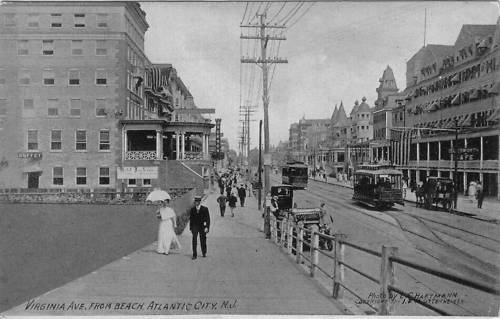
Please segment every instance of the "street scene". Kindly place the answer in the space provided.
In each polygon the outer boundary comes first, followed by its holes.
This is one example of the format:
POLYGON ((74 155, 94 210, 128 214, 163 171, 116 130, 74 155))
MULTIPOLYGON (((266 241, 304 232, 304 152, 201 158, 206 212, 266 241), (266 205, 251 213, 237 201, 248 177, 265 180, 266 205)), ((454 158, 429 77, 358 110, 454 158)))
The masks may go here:
POLYGON ((0 1, 0 316, 188 315, 455 316, 500 316, 500 10, 499 2, 195 2, 45 1, 0 1))

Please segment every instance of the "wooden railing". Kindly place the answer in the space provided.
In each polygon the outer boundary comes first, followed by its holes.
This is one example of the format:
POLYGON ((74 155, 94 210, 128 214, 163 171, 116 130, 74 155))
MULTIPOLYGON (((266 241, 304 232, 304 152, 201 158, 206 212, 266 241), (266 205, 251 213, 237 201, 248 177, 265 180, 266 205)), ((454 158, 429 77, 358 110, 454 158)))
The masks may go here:
POLYGON ((320 233, 317 227, 305 227, 301 222, 297 224, 285 217, 280 222, 271 213, 271 239, 291 256, 295 255, 296 262, 300 264, 305 263, 311 277, 315 277, 318 271, 322 273, 332 281, 332 298, 341 299, 345 290, 360 300, 365 300, 358 293, 349 287, 349 283, 345 279, 345 271, 349 270, 379 285, 379 289, 381 297, 377 307, 367 302, 366 305, 376 311, 378 315, 390 315, 392 310, 391 296, 392 292, 405 297, 412 302, 416 303, 441 315, 451 315, 445 311, 436 307, 415 295, 397 286, 394 264, 398 264, 405 267, 422 272, 428 275, 433 276, 500 297, 500 291, 498 287, 488 285, 476 282, 467 278, 454 275, 441 270, 413 262, 397 257, 398 248, 382 246, 380 252, 349 242, 344 234, 336 234, 332 236, 320 233), (379 258, 380 277, 376 278, 346 261, 345 252, 347 248, 379 258), (319 244, 321 240, 332 240, 334 249, 332 253, 322 251, 319 244), (330 272, 322 268, 319 263, 320 255, 333 263, 333 268, 330 272), (308 254, 304 253, 304 246, 310 249, 308 254))

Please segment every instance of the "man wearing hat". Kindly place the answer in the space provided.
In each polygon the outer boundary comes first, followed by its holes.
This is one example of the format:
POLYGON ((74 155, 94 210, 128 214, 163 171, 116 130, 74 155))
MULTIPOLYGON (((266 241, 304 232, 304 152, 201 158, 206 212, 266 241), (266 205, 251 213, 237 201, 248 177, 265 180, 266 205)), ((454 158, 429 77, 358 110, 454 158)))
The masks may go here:
POLYGON ((207 250, 206 241, 206 235, 209 231, 210 225, 210 217, 208 207, 201 205, 201 196, 195 196, 194 202, 194 206, 190 209, 190 229, 192 233, 192 248, 193 254, 192 259, 197 259, 197 239, 199 233, 202 255, 204 257, 206 257, 207 250))

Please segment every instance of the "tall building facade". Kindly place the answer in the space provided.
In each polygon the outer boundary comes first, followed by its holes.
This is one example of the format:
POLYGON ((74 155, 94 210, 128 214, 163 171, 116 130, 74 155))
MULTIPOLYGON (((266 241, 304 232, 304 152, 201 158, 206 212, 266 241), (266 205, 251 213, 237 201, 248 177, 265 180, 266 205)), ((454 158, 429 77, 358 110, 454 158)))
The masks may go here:
MULTIPOLYGON (((164 158, 163 150, 170 146, 163 138, 173 131, 174 139, 187 129, 185 125, 172 129, 170 123, 176 115, 176 100, 188 107, 195 107, 192 98, 173 68, 151 64, 144 52, 144 35, 148 28, 145 13, 136 2, 49 2, 8 2, 0 6, 0 150, 0 188, 58 188, 62 189, 97 188, 117 188, 141 186, 161 186, 161 162, 164 158)), ((203 158, 206 157, 210 124, 203 123, 195 129, 190 125, 189 131, 203 134, 198 142, 190 143, 196 151, 203 145, 203 158)), ((185 147, 176 153, 185 155, 189 150, 187 144, 177 142, 185 147)))
POLYGON ((395 159, 412 182, 423 181, 427 175, 456 178, 458 190, 464 192, 471 181, 482 181, 486 195, 500 197, 498 192, 500 176, 499 150, 500 118, 499 104, 500 82, 500 18, 496 25, 464 25, 453 45, 427 45, 417 52, 407 63, 407 83, 405 103, 394 110, 393 121, 394 126, 406 126, 414 129, 399 133, 392 138, 401 155, 395 159), (457 148, 459 152, 457 156, 457 172, 455 177, 455 165, 453 152, 457 148), (458 130, 458 138, 454 137, 458 130))

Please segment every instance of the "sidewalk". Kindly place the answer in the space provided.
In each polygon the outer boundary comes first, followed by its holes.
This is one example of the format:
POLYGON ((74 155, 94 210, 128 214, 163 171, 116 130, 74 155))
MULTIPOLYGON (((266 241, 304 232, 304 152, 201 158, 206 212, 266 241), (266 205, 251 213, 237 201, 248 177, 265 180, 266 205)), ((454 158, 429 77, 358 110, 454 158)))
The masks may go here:
MULTIPOLYGON (((485 198, 483 202, 483 208, 477 208, 477 202, 472 202, 467 198, 459 194, 457 202, 457 211, 461 213, 472 215, 476 218, 488 221, 496 221, 500 220, 500 201, 493 199, 489 198, 485 198)), ((350 182, 338 182, 335 178, 327 177, 327 182, 323 179, 318 178, 312 179, 320 182, 332 184, 348 188, 352 188, 350 182)), ((415 204, 416 202, 416 194, 411 192, 409 188, 408 188, 406 197, 404 201, 415 204)))
POLYGON ((179 238, 183 249, 166 256, 155 253, 156 242, 65 285, 7 311, 1 315, 108 315, 112 314, 141 315, 247 314, 328 315, 349 314, 342 305, 331 298, 323 288, 273 243, 265 239, 260 230, 262 219, 254 197, 247 198, 247 207, 238 207, 233 219, 228 211, 223 219, 220 215, 216 201, 217 193, 208 193, 203 204, 209 207, 211 219, 211 228, 207 238, 208 253, 206 258, 191 259, 191 235, 188 228, 179 238))

